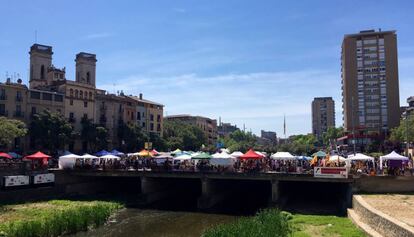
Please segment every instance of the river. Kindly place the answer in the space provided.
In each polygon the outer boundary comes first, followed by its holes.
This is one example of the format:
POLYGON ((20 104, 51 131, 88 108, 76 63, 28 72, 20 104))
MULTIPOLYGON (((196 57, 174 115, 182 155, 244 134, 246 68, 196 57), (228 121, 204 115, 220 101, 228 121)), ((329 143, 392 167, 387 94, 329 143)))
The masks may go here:
POLYGON ((133 236, 148 237, 179 237, 183 236, 190 237, 199 237, 203 231, 210 227, 223 223, 228 223, 236 220, 237 216, 217 214, 211 214, 196 212, 166 211, 147 209, 142 209, 128 208, 121 211, 112 217, 107 225, 86 232, 82 232, 74 235, 71 237, 129 237, 133 236))

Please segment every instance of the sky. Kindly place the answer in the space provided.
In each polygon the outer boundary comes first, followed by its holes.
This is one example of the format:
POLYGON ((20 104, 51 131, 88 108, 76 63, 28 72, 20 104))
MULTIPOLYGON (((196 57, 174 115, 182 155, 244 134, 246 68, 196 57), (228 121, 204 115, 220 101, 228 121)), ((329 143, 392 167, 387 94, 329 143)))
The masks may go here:
POLYGON ((66 67, 67 79, 74 80, 75 68, 75 56, 79 51, 97 54, 97 87, 115 93, 122 90, 126 95, 143 93, 144 98, 165 104, 164 115, 185 114, 205 116, 233 124, 257 134, 263 129, 277 132, 278 136, 283 137, 283 117, 286 116, 287 135, 311 133, 311 103, 314 97, 331 96, 335 99, 337 127, 342 125, 341 81, 340 62, 341 43, 344 35, 369 29, 396 30, 398 37, 400 96, 401 105, 405 105, 407 96, 414 95, 414 1, 369 1, 326 1, 227 0, 159 1, 103 1, 95 0, 35 1, 3 0, 0 4, 0 80, 4 81, 7 73, 12 76, 19 74, 24 82, 28 81, 29 58, 28 51, 34 42, 53 46, 53 64, 57 67, 66 67))

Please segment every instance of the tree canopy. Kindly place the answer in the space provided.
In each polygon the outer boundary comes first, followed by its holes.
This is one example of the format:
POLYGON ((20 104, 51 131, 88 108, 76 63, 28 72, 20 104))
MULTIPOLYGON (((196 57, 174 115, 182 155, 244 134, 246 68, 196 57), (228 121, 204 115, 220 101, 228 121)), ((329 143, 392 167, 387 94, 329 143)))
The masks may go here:
POLYGON ((92 120, 85 117, 81 120, 82 129, 81 132, 81 137, 82 141, 86 143, 86 151, 90 152, 91 151, 95 151, 105 149, 107 149, 108 143, 107 139, 108 135, 108 131, 106 128, 96 124, 94 124, 92 120))
POLYGON ((183 122, 171 121, 165 121, 164 124, 163 139, 165 139, 165 144, 168 149, 172 150, 178 148, 184 150, 199 150, 204 143, 205 146, 207 139, 204 134, 202 130, 198 127, 194 125, 188 124, 183 122))
POLYGON ((10 145, 13 141, 16 138, 25 136, 27 134, 27 130, 26 125, 24 122, 17 120, 12 119, 8 119, 5 117, 0 117, 0 147, 6 147, 10 145))
POLYGON ((47 110, 46 110, 38 114, 35 114, 30 125, 30 137, 36 148, 41 149, 47 149, 50 151, 54 152, 60 149, 64 149, 65 144, 69 143, 75 137, 73 126, 59 113, 53 113, 47 110))
POLYGON ((412 115, 407 118, 402 120, 401 119, 400 125, 397 127, 392 129, 391 132, 390 140, 400 142, 406 142, 413 143, 414 141, 414 115, 412 115))
POLYGON ((220 142, 224 144, 225 147, 231 151, 231 152, 236 151, 246 152, 248 149, 257 147, 256 140, 257 142, 257 137, 253 134, 250 132, 245 132, 238 129, 238 130, 235 131, 229 134, 229 136, 220 139, 220 142))

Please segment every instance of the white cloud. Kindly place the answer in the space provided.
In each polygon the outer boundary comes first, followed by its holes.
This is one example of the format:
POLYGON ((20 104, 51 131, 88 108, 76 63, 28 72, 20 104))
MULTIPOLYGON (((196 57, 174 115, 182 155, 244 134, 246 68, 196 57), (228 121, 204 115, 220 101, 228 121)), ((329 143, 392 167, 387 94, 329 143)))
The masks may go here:
POLYGON ((91 40, 96 39, 107 38, 112 36, 112 34, 107 32, 102 32, 100 33, 94 33, 86 35, 81 38, 83 40, 91 40))
POLYGON ((311 109, 310 105, 313 97, 322 96, 332 96, 337 102, 336 106, 340 106, 340 81, 336 75, 336 72, 320 70, 304 70, 293 72, 289 71, 275 72, 264 72, 241 74, 229 74, 213 76, 200 76, 196 74, 186 74, 168 77, 150 77, 138 75, 132 75, 116 81, 116 85, 110 84, 103 84, 98 87, 112 91, 123 90, 127 94, 134 94, 143 93, 145 98, 165 104, 165 110, 170 114, 182 114, 182 113, 208 116, 214 118, 222 117, 222 121, 226 121, 241 124, 245 122, 255 133, 259 133, 261 129, 281 131, 281 127, 276 126, 283 120, 283 114, 292 119, 290 126, 290 134, 297 133, 307 133, 311 131, 311 124, 310 117, 311 109))

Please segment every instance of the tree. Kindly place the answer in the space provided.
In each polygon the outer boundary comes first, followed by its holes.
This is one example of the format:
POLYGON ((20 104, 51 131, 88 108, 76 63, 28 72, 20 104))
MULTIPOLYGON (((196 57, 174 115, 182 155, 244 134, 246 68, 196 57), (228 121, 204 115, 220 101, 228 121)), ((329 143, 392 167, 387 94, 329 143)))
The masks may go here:
POLYGON ((106 128, 93 123, 94 122, 90 119, 85 118, 87 117, 83 117, 81 121, 82 128, 81 133, 81 138, 85 145, 86 152, 87 151, 94 151, 99 150, 106 149, 108 141, 107 140, 108 132, 106 128))
POLYGON ((413 143, 414 141, 414 115, 412 115, 407 118, 400 121, 400 125, 397 127, 392 129, 391 132, 390 140, 403 143, 408 141, 409 143, 413 143))
POLYGON ((165 150, 166 148, 166 143, 164 139, 156 133, 152 132, 150 133, 149 134, 149 140, 152 144, 152 147, 157 149, 160 150, 165 150))
POLYGON ((6 147, 10 145, 14 140, 14 139, 25 136, 27 134, 27 130, 26 126, 24 122, 18 120, 8 119, 5 117, 0 117, 0 147, 6 147))
POLYGON ((316 151, 315 145, 317 141, 316 137, 312 134, 309 134, 305 135, 297 135, 291 136, 292 144, 292 146, 290 146, 291 152, 298 155, 307 155, 316 151))
POLYGON ((72 126, 61 114, 57 113, 51 113, 48 109, 39 114, 35 114, 30 125, 30 136, 34 146, 39 149, 47 149, 52 152, 55 152, 60 149, 64 149, 65 145, 72 141, 74 137, 74 131, 72 126))
POLYGON ((178 148, 185 150, 199 150, 203 144, 205 145, 207 140, 203 131, 198 127, 194 125, 188 124, 183 122, 169 121, 164 122, 164 128, 163 137, 165 140, 166 147, 171 150, 178 148))
POLYGON ((133 124, 126 124, 121 121, 119 124, 118 129, 118 138, 121 142, 119 143, 123 145, 121 149, 125 151, 136 151, 141 149, 144 148, 144 143, 148 141, 149 139, 148 134, 144 131, 142 129, 139 125, 133 124))
POLYGON ((343 136, 344 135, 344 131, 343 127, 336 128, 334 127, 328 127, 327 132, 325 132, 322 136, 322 140, 324 145, 326 146, 330 146, 332 141, 334 141, 338 138, 343 136))
POLYGON ((250 132, 245 132, 238 129, 238 130, 235 131, 229 134, 229 136, 220 139, 219 142, 224 144, 225 147, 231 151, 239 151, 246 152, 248 149, 253 148, 258 148, 258 146, 256 142, 257 141, 257 137, 253 134, 250 132))

